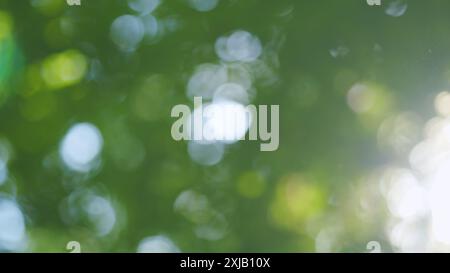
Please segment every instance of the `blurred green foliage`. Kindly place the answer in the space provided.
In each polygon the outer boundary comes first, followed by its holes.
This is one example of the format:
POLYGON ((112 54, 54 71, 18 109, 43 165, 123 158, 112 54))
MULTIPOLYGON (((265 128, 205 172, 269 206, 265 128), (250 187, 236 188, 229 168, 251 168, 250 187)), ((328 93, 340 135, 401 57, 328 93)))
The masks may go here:
POLYGON ((0 135, 10 154, 7 180, 0 184, 0 192, 17 201, 25 217, 27 245, 22 251, 51 251, 64 252, 67 241, 80 241, 83 251, 135 252, 143 237, 165 235, 182 251, 191 252, 225 251, 280 252, 316 251, 319 238, 329 242, 329 251, 365 251, 367 241, 378 240, 389 250, 390 246, 384 232, 386 207, 365 178, 373 170, 392 162, 407 164, 406 158, 380 148, 377 144, 377 130, 384 119, 403 111, 413 111, 424 117, 431 116, 435 93, 449 85, 450 33, 449 1, 408 1, 408 11, 401 17, 387 16, 383 8, 369 7, 363 0, 288 0, 276 1, 254 0, 222 0, 212 11, 202 12, 194 9, 184 0, 163 0, 152 14, 164 28, 163 32, 129 52, 122 51, 111 39, 111 25, 116 18, 125 14, 137 14, 123 0, 81 0, 82 6, 68 6, 63 0, 0 0, 0 135), (253 104, 280 104, 280 148, 275 152, 259 152, 259 143, 244 141, 229 146, 222 161, 215 166, 205 167, 193 162, 187 151, 187 143, 174 141, 170 136, 171 108, 180 103, 193 105, 186 95, 186 85, 198 64, 220 62, 214 48, 217 38, 241 28, 261 39, 266 70, 253 82, 256 93, 253 104), (101 133, 104 143, 97 166, 91 171, 82 173, 67 169, 60 155, 61 142, 72 125, 85 122, 94 124, 101 133), (347 101, 347 92, 357 83, 363 83, 372 90, 375 107, 363 113, 353 112, 347 101), (98 200, 100 209, 84 209, 89 200, 98 200), (113 219, 113 228, 104 234, 100 227, 113 219), (104 200, 114 208, 113 217, 101 205, 104 200), (376 199, 368 209, 362 208, 362 200, 376 199))

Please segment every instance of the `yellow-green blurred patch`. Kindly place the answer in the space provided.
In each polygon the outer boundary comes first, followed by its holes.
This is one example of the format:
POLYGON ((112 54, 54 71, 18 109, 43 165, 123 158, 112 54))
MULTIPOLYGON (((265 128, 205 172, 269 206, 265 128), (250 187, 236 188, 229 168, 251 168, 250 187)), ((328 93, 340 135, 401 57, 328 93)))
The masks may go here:
POLYGON ((40 13, 47 16, 52 16, 57 14, 62 11, 65 6, 67 6, 66 1, 60 0, 35 0, 31 1, 33 7, 40 13))
POLYGON ((41 75, 41 69, 40 64, 31 64, 26 67, 25 76, 25 87, 22 91, 21 96, 22 94, 25 98, 26 97, 30 96, 43 89, 44 89, 45 85, 41 75))
POLYGON ((391 94, 386 88, 378 84, 371 82, 363 82, 354 84, 347 93, 347 101, 349 108, 357 114, 365 128, 370 130, 378 128, 378 127, 382 120, 388 116, 391 112, 393 107, 394 99, 391 94))
POLYGON ((252 171, 244 173, 238 178, 237 182, 236 187, 237 192, 242 196, 246 198, 257 198, 261 196, 264 192, 266 188, 266 182, 263 176, 260 174, 256 172, 250 172, 252 171))
POLYGON ((74 50, 70 50, 57 54, 52 55, 44 60, 41 69, 41 74, 44 81, 47 87, 51 90, 55 90, 65 88, 76 84, 80 82, 86 74, 88 65, 86 57, 78 51, 74 50))
POLYGON ((9 14, 3 11, 0 11, 0 42, 1 44, 2 40, 9 38, 12 33, 13 26, 13 22, 12 19, 9 14))
POLYGON ((326 195, 321 187, 302 174, 294 173, 281 178, 276 188, 275 197, 270 207, 270 216, 276 225, 291 230, 300 230, 304 223, 311 218, 320 214, 324 209, 326 205, 326 195))

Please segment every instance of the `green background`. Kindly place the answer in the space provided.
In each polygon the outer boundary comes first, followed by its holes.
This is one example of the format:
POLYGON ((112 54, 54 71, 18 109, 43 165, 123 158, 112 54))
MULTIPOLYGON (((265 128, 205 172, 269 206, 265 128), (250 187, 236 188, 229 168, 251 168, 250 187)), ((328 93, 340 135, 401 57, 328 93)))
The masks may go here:
MULTIPOLYGON (((81 6, 68 6, 63 0, 0 0, 0 138, 10 154, 7 179, 0 186, 4 198, 14 198, 25 217, 27 245, 19 251, 47 251, 66 252, 67 241, 79 241, 84 252, 135 252, 142 239, 149 236, 166 235, 182 252, 308 252, 321 251, 365 252, 368 241, 379 241, 386 252, 394 250, 385 230, 390 213, 376 183, 371 183, 367 177, 386 165, 408 166, 408 154, 381 146, 377 138, 382 120, 409 111, 424 120, 434 116, 433 102, 436 94, 448 87, 450 62, 450 1, 410 0, 405 15, 394 17, 386 14, 386 0, 381 7, 371 7, 361 0, 280 0, 223 0, 211 11, 201 13, 182 0, 164 0, 151 14, 168 26, 152 43, 142 43, 132 52, 122 52, 111 39, 110 25, 119 15, 138 14, 128 7, 127 1, 81 0, 81 6), (170 117, 172 106, 193 103, 186 95, 187 82, 197 66, 204 63, 221 63, 213 47, 218 38, 240 29, 248 31, 261 40, 266 71, 252 82, 257 94, 252 104, 280 105, 280 148, 274 152, 259 152, 259 142, 242 141, 227 147, 224 157, 219 164, 207 167, 195 163, 188 154, 186 142, 176 142, 171 138, 170 129, 175 119, 170 117), (92 172, 82 173, 67 170, 59 155, 59 145, 71 126, 81 122, 89 122, 98 128, 104 140, 98 166, 92 172), (108 234, 99 234, 97 217, 83 211, 83 196, 93 193, 102 197, 114 208, 115 224, 108 234), (368 113, 354 113, 347 103, 347 92, 357 83, 364 83, 375 91, 375 106, 368 113), (64 70, 67 61, 85 68, 71 79, 57 79, 72 70, 64 70), (64 204, 75 193, 79 194, 73 216, 67 220, 64 204), (193 200, 192 207, 177 208, 175 201, 183 192, 193 200), (46 64, 55 73, 45 80, 41 74, 46 64), (217 235, 206 239, 201 234, 207 230, 217 235), (329 51, 337 48, 341 54, 333 58, 329 51), (329 247, 317 248, 318 241, 329 247)), ((422 137, 420 132, 413 138, 417 143, 422 137)))

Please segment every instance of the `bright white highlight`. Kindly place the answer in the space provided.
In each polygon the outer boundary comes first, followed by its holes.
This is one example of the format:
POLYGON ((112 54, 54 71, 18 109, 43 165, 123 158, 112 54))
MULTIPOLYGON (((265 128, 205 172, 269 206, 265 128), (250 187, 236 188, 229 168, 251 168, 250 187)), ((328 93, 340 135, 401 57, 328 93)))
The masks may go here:
POLYGON ((145 32, 145 28, 143 23, 139 17, 131 15, 124 15, 115 19, 111 26, 110 33, 111 38, 118 48, 126 52, 130 52, 134 51, 143 39, 145 32))
POLYGON ((142 15, 146 15, 152 12, 159 6, 160 2, 160 0, 128 0, 128 6, 133 10, 140 13, 142 15))
POLYGON ((178 247, 167 237, 162 235, 157 235, 159 236, 153 236, 144 238, 139 244, 137 251, 139 253, 179 253, 180 251, 178 247))
POLYGON ((25 224, 24 217, 22 213, 17 204, 13 201, 9 199, 0 197, 0 251, 2 250, 15 251, 20 250, 24 246, 26 238, 25 235, 25 224))
MULTIPOLYGON (((252 117, 243 105, 232 101, 224 100, 221 100, 204 106, 203 108, 195 109, 192 116, 190 125, 193 123, 194 128, 201 128, 203 127, 202 137, 196 139, 195 134, 195 129, 194 130, 194 140, 198 141, 201 143, 222 142, 228 144, 234 143, 244 138, 245 135, 250 126, 252 117), (198 124, 196 117, 202 117, 202 125, 198 124)), ((187 128, 192 128, 191 125, 187 128)))
POLYGON ((63 161, 70 169, 81 172, 88 172, 93 166, 94 161, 96 160, 103 146, 103 139, 99 130, 93 125, 89 123, 79 123, 70 128, 70 129, 62 141, 60 147, 60 155, 63 161))
POLYGON ((260 41, 257 37, 246 31, 239 30, 226 37, 224 36, 217 39, 215 46, 216 53, 223 61, 230 62, 252 62, 258 59, 262 52, 262 46, 260 41))

